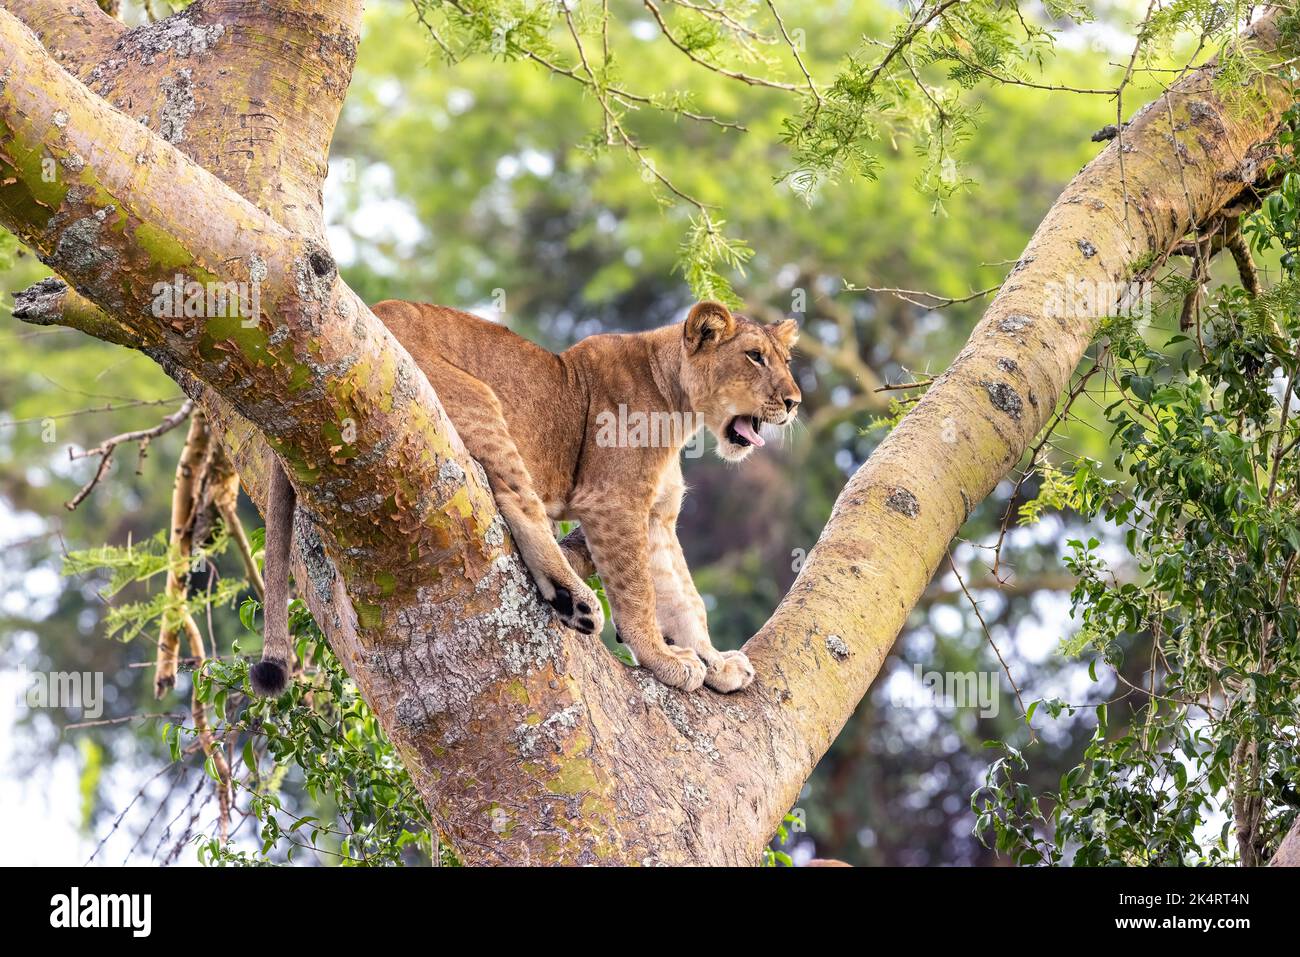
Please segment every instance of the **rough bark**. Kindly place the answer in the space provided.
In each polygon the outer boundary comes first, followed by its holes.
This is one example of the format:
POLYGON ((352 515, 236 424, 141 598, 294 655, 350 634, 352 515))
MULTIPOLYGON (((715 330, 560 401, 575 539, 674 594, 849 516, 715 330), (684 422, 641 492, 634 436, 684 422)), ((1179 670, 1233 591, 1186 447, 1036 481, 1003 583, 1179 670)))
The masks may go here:
MULTIPOLYGON (((466 458, 431 389, 402 349, 338 277, 321 238, 319 190, 327 148, 355 51, 360 2, 199 2, 183 15, 126 32, 81 4, 7 2, 87 85, 63 73, 13 15, 0 12, 0 221, 40 253, 77 292, 47 287, 16 310, 34 321, 63 323, 146 351, 198 398, 256 501, 264 499, 267 440, 299 490, 296 580, 313 613, 399 749, 446 839, 470 863, 753 863, 811 770, 859 702, 958 528, 1040 431, 1095 331, 1093 319, 1047 317, 1048 285, 1065 277, 1119 283, 1239 195, 1255 176, 1287 100, 1281 81, 1260 80, 1255 99, 1229 105, 1209 87, 1213 69, 1196 71, 1135 117, 1124 137, 1123 179, 1115 142, 1077 176, 1043 221, 1015 271, 955 362, 847 485, 790 594, 746 648, 760 677, 740 695, 680 694, 556 626, 514 556, 479 469, 466 458), (262 315, 254 329, 228 319, 162 320, 149 310, 151 285, 180 271, 199 281, 261 278, 262 315), (54 157, 63 172, 53 185, 39 178, 41 157, 54 157)), ((1264 57, 1277 57, 1278 31, 1270 19, 1249 39, 1264 57)))
MULTIPOLYGON (((187 567, 192 554, 194 520, 199 503, 198 486, 199 473, 211 445, 211 433, 201 411, 191 415, 187 436, 177 463, 173 487, 168 539, 170 552, 178 563, 182 559, 187 567)), ((162 617, 155 662, 155 696, 161 698, 174 687, 179 663, 180 632, 182 628, 181 615, 169 612, 162 617)), ((186 567, 169 567, 166 577, 165 592, 177 604, 186 598, 186 567)))
POLYGON ((1285 836, 1270 861, 1270 866, 1279 867, 1300 867, 1300 818, 1298 818, 1289 831, 1285 836))

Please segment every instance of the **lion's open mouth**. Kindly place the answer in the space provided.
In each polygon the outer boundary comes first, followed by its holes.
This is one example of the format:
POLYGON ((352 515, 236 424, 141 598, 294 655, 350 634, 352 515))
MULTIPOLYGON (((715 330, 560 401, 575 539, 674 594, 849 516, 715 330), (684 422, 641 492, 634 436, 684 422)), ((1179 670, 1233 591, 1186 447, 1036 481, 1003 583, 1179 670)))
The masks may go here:
POLYGON ((759 433, 760 421, 757 416, 735 416, 728 423, 724 431, 726 438, 733 444, 743 447, 762 447, 766 442, 759 433))

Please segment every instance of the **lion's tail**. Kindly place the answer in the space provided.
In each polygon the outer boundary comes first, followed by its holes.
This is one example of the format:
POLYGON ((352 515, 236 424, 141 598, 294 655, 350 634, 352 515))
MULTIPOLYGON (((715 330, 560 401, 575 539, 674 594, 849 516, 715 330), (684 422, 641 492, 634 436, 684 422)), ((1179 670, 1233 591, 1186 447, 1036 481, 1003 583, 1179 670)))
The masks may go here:
POLYGON ((264 598, 264 644, 261 660, 251 667, 249 677, 253 690, 260 696, 279 697, 287 688, 293 655, 287 620, 289 568, 296 494, 284 471, 277 463, 272 475, 267 514, 264 566, 265 593, 264 598))

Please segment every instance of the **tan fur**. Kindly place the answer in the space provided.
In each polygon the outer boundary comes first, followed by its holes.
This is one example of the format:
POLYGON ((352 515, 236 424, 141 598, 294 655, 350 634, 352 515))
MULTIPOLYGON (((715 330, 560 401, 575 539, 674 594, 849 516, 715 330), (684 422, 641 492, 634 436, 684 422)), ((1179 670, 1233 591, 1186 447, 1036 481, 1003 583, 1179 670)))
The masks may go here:
POLYGON ((583 580, 596 570, 604 584, 618 631, 641 664, 670 686, 692 690, 705 683, 722 692, 743 688, 753 680, 753 670, 743 653, 715 651, 709 638, 705 609, 683 557, 675 527, 684 491, 679 454, 700 420, 717 439, 720 456, 738 462, 753 450, 726 437, 727 425, 738 415, 784 426, 794 418, 800 394, 789 370, 790 351, 798 332, 792 319, 765 327, 710 301, 695 305, 685 323, 636 334, 590 336, 558 356, 491 322, 451 308, 389 300, 372 308, 428 377, 469 453, 485 467, 497 504, 542 595, 570 627, 597 633, 603 624, 599 603, 583 580), (609 443, 602 413, 617 417, 620 404, 630 413, 675 415, 687 426, 657 442, 609 443), (581 529, 557 544, 550 523, 557 520, 578 520, 581 529))

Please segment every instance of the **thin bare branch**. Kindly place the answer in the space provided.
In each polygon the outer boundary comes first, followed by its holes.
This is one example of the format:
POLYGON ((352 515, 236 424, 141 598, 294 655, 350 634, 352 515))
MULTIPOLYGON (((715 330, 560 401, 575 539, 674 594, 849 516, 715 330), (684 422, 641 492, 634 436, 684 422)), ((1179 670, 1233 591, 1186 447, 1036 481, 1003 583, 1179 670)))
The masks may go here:
POLYGON ((100 462, 93 476, 64 506, 69 510, 75 510, 93 490, 108 472, 114 453, 120 444, 139 443, 137 474, 141 472, 141 467, 151 441, 175 428, 189 417, 194 407, 193 400, 186 399, 177 411, 166 417, 157 425, 150 428, 128 432, 108 438, 92 449, 78 451, 69 446, 69 459, 73 461, 95 455, 100 455, 100 462))

